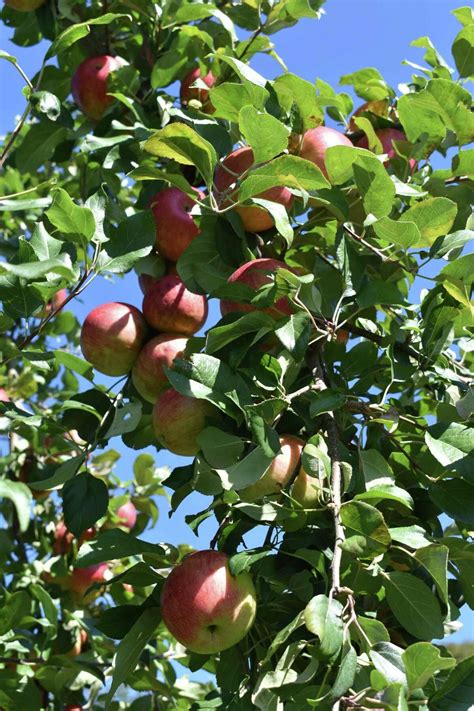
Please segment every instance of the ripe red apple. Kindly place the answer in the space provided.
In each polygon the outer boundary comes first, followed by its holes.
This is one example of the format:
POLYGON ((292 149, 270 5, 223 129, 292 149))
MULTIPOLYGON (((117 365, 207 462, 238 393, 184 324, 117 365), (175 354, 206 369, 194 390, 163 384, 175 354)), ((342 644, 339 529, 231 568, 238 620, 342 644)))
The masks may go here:
POLYGON ((86 116, 94 120, 100 120, 109 106, 113 103, 114 98, 108 94, 108 78, 110 73, 126 65, 126 61, 122 58, 105 55, 87 58, 80 64, 72 78, 72 93, 76 103, 86 116))
MULTIPOLYGON (((177 261, 200 231, 193 217, 190 213, 196 202, 184 192, 176 187, 170 187, 162 190, 153 197, 150 202, 156 225, 156 248, 163 257, 173 262, 177 261)), ((198 199, 203 199, 205 194, 195 188, 198 199)))
MULTIPOLYGON (((282 268, 289 269, 285 263, 271 258, 261 258, 246 263, 237 269, 228 279, 229 283, 239 283, 250 286, 255 292, 261 287, 272 282, 271 275, 275 273, 277 269, 282 268)), ((247 303, 241 303, 228 300, 221 300, 220 306, 222 315, 234 312, 239 312, 246 313, 258 310, 261 310, 277 318, 290 315, 295 311, 287 297, 278 298, 273 306, 263 309, 259 309, 254 305, 247 303)))
POLYGON ((46 305, 41 314, 42 318, 48 315, 52 312, 50 311, 55 311, 59 309, 64 303, 68 295, 67 289, 61 289, 53 295, 50 301, 46 305))
POLYGON ((181 104, 186 107, 191 100, 197 100, 201 103, 202 111, 209 114, 215 111, 209 99, 209 91, 202 88, 191 86, 199 79, 202 81, 211 89, 217 80, 210 70, 205 76, 201 75, 201 71, 198 66, 185 76, 181 82, 180 95, 181 104))
POLYGON ((162 392, 171 386, 164 372, 164 366, 171 368, 174 358, 183 356, 188 339, 171 334, 162 334, 148 341, 142 349, 132 370, 132 379, 135 387, 144 400, 154 404, 162 392))
MULTIPOLYGON (((56 555, 65 555, 69 553, 72 547, 72 544, 75 537, 73 533, 68 530, 63 520, 60 520, 56 526, 55 533, 55 539, 53 545, 53 550, 56 555)), ((87 540, 91 540, 95 537, 96 531, 94 527, 91 527, 84 531, 78 541, 78 548, 87 540)))
POLYGON ((103 583, 107 580, 109 568, 107 563, 100 563, 84 568, 74 568, 68 580, 67 586, 72 596, 78 601, 85 603, 92 601, 101 592, 95 591, 84 597, 85 594, 89 587, 95 583, 103 583))
POLYGON ((0 388, 0 401, 3 402, 10 402, 11 399, 4 388, 0 388))
POLYGON ((5 5, 19 12, 28 12, 33 11, 39 8, 47 0, 4 0, 5 5))
POLYGON ((120 527, 126 528, 129 530, 133 529, 136 523, 137 517, 137 510, 133 503, 130 501, 119 507, 115 513, 120 520, 120 527))
POLYGON ((138 276, 138 280, 139 286, 143 295, 154 284, 156 284, 164 275, 170 275, 179 276, 174 262, 167 261, 165 265, 165 274, 158 276, 154 276, 149 274, 143 273, 138 276))
POLYGON ((327 179, 328 176, 325 164, 326 151, 331 147, 336 146, 352 146, 351 141, 344 134, 337 130, 330 127, 323 126, 319 126, 305 132, 303 138, 300 156, 305 159, 310 161, 316 165, 327 179))
POLYGON ((320 502, 321 490, 321 486, 318 479, 307 474, 305 470, 301 467, 295 480, 292 488, 291 495, 303 508, 308 509, 315 508, 320 502))
POLYGON ((282 435, 280 438, 281 451, 276 456, 271 464, 260 479, 254 484, 240 491, 239 493, 242 500, 247 502, 251 502, 269 495, 279 494, 282 488, 288 484, 299 462, 304 443, 300 438, 292 435, 282 435))
POLYGON ((206 426, 206 418, 216 416, 216 409, 208 401, 184 396, 172 388, 167 390, 160 396, 153 409, 153 425, 156 437, 162 445, 175 454, 186 456, 193 456, 197 454, 200 448, 196 439, 206 426))
POLYGON ((132 368, 134 363, 138 356, 147 333, 147 325, 140 310, 129 304, 117 302, 110 302, 94 308, 86 318, 82 327, 81 336, 81 346, 84 356, 98 371, 111 376, 118 376, 127 374, 132 368))
POLYGON ((161 596, 161 609, 164 621, 171 634, 182 644, 190 650, 199 654, 215 654, 233 646, 244 638, 252 626, 256 615, 256 591, 249 572, 243 572, 234 577, 230 573, 227 554, 218 551, 206 550, 190 554, 171 572, 164 584, 161 596))
MULTIPOLYGON (((376 134, 381 143, 382 147, 383 153, 387 154, 387 159, 384 163, 385 167, 389 165, 392 159, 397 158, 398 156, 393 145, 393 141, 407 141, 406 135, 402 132, 396 129, 388 128, 377 130, 376 134)), ((369 145, 367 136, 365 134, 357 143, 357 147, 368 149, 369 145)), ((412 172, 417 168, 417 161, 414 159, 409 159, 409 165, 412 172)))
MULTIPOLYGON (((220 194, 230 189, 241 175, 252 167, 254 163, 254 156, 251 147, 245 146, 231 152, 216 168, 214 179, 218 200, 220 194)), ((245 229, 249 232, 255 233, 267 230, 275 226, 272 216, 262 208, 254 206, 240 206, 234 209, 240 215, 245 229)), ((258 194, 256 197, 279 203, 289 210, 293 202, 293 195, 286 187, 275 186, 258 194)), ((222 206, 230 205, 232 201, 228 199, 223 199, 222 206)))
POLYGON ((158 331, 188 335, 194 335, 204 324, 208 314, 208 307, 206 297, 192 292, 187 289, 179 276, 168 275, 161 278, 146 291, 143 302, 143 313, 148 324, 158 331))

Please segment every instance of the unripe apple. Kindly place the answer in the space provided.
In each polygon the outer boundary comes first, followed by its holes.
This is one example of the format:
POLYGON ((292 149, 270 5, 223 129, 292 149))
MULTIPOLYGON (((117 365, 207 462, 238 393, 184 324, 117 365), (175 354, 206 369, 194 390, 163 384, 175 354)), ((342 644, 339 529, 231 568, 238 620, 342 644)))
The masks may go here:
MULTIPOLYGON (((271 275, 275 273, 279 268, 289 269, 285 263, 271 258, 261 258, 246 263, 237 269, 228 279, 229 284, 238 283, 250 286, 255 292, 261 287, 272 282, 271 275)), ((253 311, 260 310, 271 315, 275 318, 291 315, 294 311, 290 302, 287 297, 281 297, 275 302, 273 306, 262 309, 248 303, 241 303, 228 300, 221 300, 220 305, 222 315, 234 312, 248 313, 253 311)))
POLYGON ((254 484, 240 491, 240 496, 243 501, 252 502, 265 496, 279 494, 283 488, 289 483, 299 463, 304 443, 300 438, 292 435, 282 435, 280 438, 281 451, 276 456, 261 478, 254 484))
MULTIPOLYGON (((387 159, 384 163, 385 167, 389 165, 392 159, 399 157, 393 145, 393 141, 407 141, 406 135, 402 132, 396 129, 388 128, 377 130, 376 135, 379 140, 380 140, 383 153, 387 154, 387 159)), ((368 139, 365 134, 357 143, 357 147, 368 149, 369 145, 368 139)), ((414 159, 409 159, 409 165, 412 172, 417 168, 417 161, 414 159)))
POLYGON ((130 500, 118 508, 115 514, 120 521, 119 526, 125 528, 129 530, 133 529, 136 523, 137 517, 137 511, 135 505, 130 500))
POLYGON ((98 371, 111 376, 118 376, 127 374, 132 368, 139 354, 147 333, 147 325, 140 310, 129 304, 117 302, 110 302, 94 308, 86 318, 82 327, 81 336, 81 346, 84 356, 98 371))
MULTIPOLYGON (((56 526, 55 533, 55 539, 53 545, 53 550, 56 555, 65 555, 69 553, 72 547, 72 544, 75 537, 73 533, 68 530, 63 520, 60 520, 56 526)), ((78 548, 86 541, 91 540, 95 537, 96 531, 94 527, 91 527, 84 531, 81 535, 78 542, 78 548)))
POLYGON ((325 164, 326 153, 329 148, 335 146, 348 146, 352 147, 352 143, 344 134, 337 130, 330 127, 323 126, 319 126, 308 130, 304 133, 300 156, 305 159, 310 161, 318 167, 327 179, 328 175, 325 164))
POLYGON ((109 106, 114 102, 114 98, 108 94, 108 78, 110 73, 128 64, 123 58, 106 55, 87 58, 80 64, 72 78, 72 93, 76 103, 86 116, 96 121, 100 120, 109 106))
POLYGON ((201 70, 197 66, 185 76, 181 82, 180 93, 180 98, 182 106, 187 106, 190 100, 197 100, 201 103, 202 111, 209 114, 215 111, 209 99, 209 91, 202 88, 191 86, 199 79, 202 81, 211 89, 217 80, 210 70, 206 75, 201 75, 201 70))
POLYGON ((315 508, 320 502, 321 490, 321 486, 318 479, 307 474, 305 470, 301 467, 295 480, 292 488, 291 495, 303 508, 308 509, 315 508))
POLYGON ((5 5, 19 12, 28 12, 33 11, 37 9, 44 4, 46 0, 4 0, 5 5))
POLYGON ((200 448, 197 439, 199 435, 206 426, 206 418, 211 417, 216 417, 216 410, 212 404, 205 400, 188 397, 183 395, 172 388, 167 390, 160 396, 153 409, 153 425, 156 437, 161 444, 174 454, 185 456, 193 456, 197 454, 200 448))
POLYGON ((91 601, 101 593, 95 591, 84 597, 85 594, 89 587, 95 583, 103 583, 107 580, 109 568, 107 563, 100 563, 84 568, 74 568, 68 580, 67 586, 71 594, 78 602, 87 603, 91 601))
POLYGON ((243 572, 234 577, 230 572, 227 555, 222 552, 207 550, 190 554, 171 572, 164 584, 161 596, 161 610, 165 624, 173 636, 188 649, 199 654, 215 654, 235 645, 244 638, 252 626, 256 615, 256 593, 252 578, 248 572, 243 572))
MULTIPOLYGON (((176 187, 170 187, 162 190, 153 197, 150 203, 156 225, 156 248, 163 257, 173 262, 177 261, 200 231, 193 217, 190 213, 196 202, 184 192, 176 187)), ((205 194, 195 188, 198 199, 202 200, 205 194)))
POLYGON ((188 335, 194 335, 204 324, 208 314, 207 298, 203 295, 196 294, 188 290, 179 276, 169 275, 161 278, 146 291, 143 302, 143 311, 145 319, 150 326, 158 331, 188 335))
MULTIPOLYGON (((236 182, 240 176, 254 165, 254 156, 251 147, 245 146, 232 152, 216 167, 214 182, 218 200, 219 195, 230 189, 236 182)), ((274 226, 273 217, 265 209, 255 206, 240 206, 235 208, 236 212, 240 215, 245 229, 249 232, 255 233, 267 230, 274 226)), ((286 187, 276 186, 257 194, 256 197, 279 203, 289 210, 293 202, 293 195, 286 187)), ((227 206, 233 202, 227 198, 222 201, 222 206, 227 206)))
POLYGON ((147 342, 140 352, 132 371, 132 379, 135 387, 143 399, 154 404, 163 391, 167 389, 170 385, 164 371, 164 367, 171 368, 175 358, 183 356, 188 339, 171 334, 163 334, 156 337, 147 342))

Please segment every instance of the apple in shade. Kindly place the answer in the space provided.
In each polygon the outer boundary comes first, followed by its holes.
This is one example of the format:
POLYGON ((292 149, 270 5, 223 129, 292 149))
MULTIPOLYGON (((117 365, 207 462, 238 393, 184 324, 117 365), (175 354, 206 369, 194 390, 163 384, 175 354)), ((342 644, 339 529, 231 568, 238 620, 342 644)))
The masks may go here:
MULTIPOLYGON (((190 213, 196 202, 184 192, 174 186, 162 190, 155 195, 150 202, 156 225, 156 247, 160 255, 173 262, 177 261, 200 231, 195 219, 190 213)), ((197 198, 203 199, 205 194, 196 189, 197 198)))
POLYGON ((265 496, 279 494, 283 488, 289 483, 299 463, 304 443, 300 438, 292 435, 282 435, 280 439, 281 452, 277 454, 272 462, 261 478, 254 484, 240 491, 239 493, 242 500, 248 502, 252 502, 265 496))
POLYGON ((309 476, 302 467, 301 467, 292 486, 291 495, 303 508, 308 509, 314 508, 320 503, 321 490, 321 486, 318 479, 312 476, 309 476))
POLYGON ((106 55, 101 55, 86 59, 80 64, 72 78, 72 92, 75 102, 85 115, 94 120, 100 120, 109 106, 114 102, 114 98, 108 94, 108 80, 110 73, 128 64, 123 58, 106 55))
POLYGON ((172 334, 163 334, 156 337, 147 342, 140 352, 132 370, 132 378, 134 386, 143 399, 154 404, 163 391, 167 389, 170 385, 164 371, 164 367, 171 368, 175 358, 182 357, 189 339, 172 334))
POLYGON ((164 623, 176 640, 193 652, 200 654, 215 654, 234 646, 244 638, 252 626, 256 615, 256 592, 251 575, 247 571, 234 576, 230 572, 227 554, 218 551, 206 550, 190 554, 170 573, 163 586, 161 597, 161 610, 164 623))
POLYGON ((65 654, 69 657, 75 657, 81 654, 82 651, 88 641, 88 635, 86 631, 82 628, 76 630, 76 639, 73 646, 65 654))
POLYGON ((78 602, 87 603, 91 601, 100 594, 97 590, 85 596, 86 591, 95 583, 104 583, 108 577, 109 568, 107 563, 100 563, 84 568, 74 568, 71 575, 68 580, 67 586, 71 594, 78 602))
MULTIPOLYGON (((68 530, 63 520, 60 520, 56 526, 55 533, 55 537, 53 545, 53 550, 56 555, 66 555, 71 551, 72 545, 75 537, 73 533, 68 530)), ((96 531, 93 526, 82 533, 78 542, 78 548, 86 541, 91 540, 95 537, 96 531)))
POLYGON ((353 147, 349 138, 339 131, 330 127, 323 126, 319 126, 309 130, 304 133, 300 152, 300 156, 316 165, 327 179, 328 176, 325 163, 327 149, 335 146, 346 146, 353 147))
MULTIPOLYGON (((224 191, 228 191, 242 173, 250 169, 254 163, 254 156, 251 147, 245 146, 230 153, 216 168, 214 179, 217 200, 224 191)), ((255 206, 239 206, 234 209, 240 216, 245 229, 249 232, 255 233, 267 230, 274 226, 273 217, 263 208, 255 206)), ((293 195, 286 187, 276 186, 257 194, 256 197, 268 200, 283 205, 287 210, 291 208, 293 201, 293 195)), ((221 206, 228 206, 233 201, 225 198, 221 206)), ((232 198, 237 199, 237 193, 232 198)))
POLYGON ((83 711, 83 707, 76 704, 70 704, 65 706, 65 711, 83 711))
POLYGON ((33 11, 37 9, 44 4, 46 0, 4 0, 5 5, 19 12, 28 12, 33 11))
POLYGON ((129 304, 117 302, 110 302, 97 307, 90 312, 83 323, 80 342, 84 357, 100 372, 110 376, 118 376, 127 374, 132 368, 139 354, 148 330, 143 315, 140 310, 129 304))
MULTIPOLYGON (((271 258, 261 258, 246 263, 240 267, 229 277, 228 282, 229 284, 239 283, 250 287, 255 291, 265 285, 272 283, 272 277, 279 268, 290 269, 285 263, 271 258)), ((221 300, 220 305, 222 315, 234 312, 239 312, 246 313, 258 310, 261 310, 277 318, 290 315, 295 311, 287 297, 278 298, 273 306, 261 309, 249 303, 243 303, 227 300, 221 300)))
POLYGON ((181 82, 180 93, 180 98, 182 106, 187 106, 190 100, 196 100, 200 102, 202 107, 202 111, 206 113, 214 113, 214 108, 209 99, 209 91, 203 88, 196 86, 191 86, 199 79, 211 89, 217 80, 211 71, 203 76, 199 67, 196 67, 185 76, 181 82))
POLYGON ((171 387, 163 393, 155 404, 153 411, 153 426, 156 437, 163 447, 175 454, 185 456, 193 456, 197 454, 200 448, 197 439, 199 435, 206 426, 208 418, 216 417, 216 410, 212 404, 205 400, 188 397, 181 394, 171 387))
MULTIPOLYGON (((389 165, 392 159, 399 157, 393 145, 393 141, 407 141, 406 135, 402 132, 396 129, 388 128, 377 130, 376 134, 381 143, 383 153, 387 154, 387 159, 384 163, 385 167, 389 165)), ((357 147, 368 149, 369 145, 368 139, 365 134, 357 143, 357 147)), ((412 172, 417 168, 417 161, 414 159, 409 159, 409 165, 412 172)))
POLYGON ((204 324, 208 314, 207 298, 203 295, 196 294, 188 290, 179 276, 167 275, 158 280, 147 289, 143 302, 143 312, 147 323, 155 330, 170 334, 174 333, 186 335, 194 335, 204 324))

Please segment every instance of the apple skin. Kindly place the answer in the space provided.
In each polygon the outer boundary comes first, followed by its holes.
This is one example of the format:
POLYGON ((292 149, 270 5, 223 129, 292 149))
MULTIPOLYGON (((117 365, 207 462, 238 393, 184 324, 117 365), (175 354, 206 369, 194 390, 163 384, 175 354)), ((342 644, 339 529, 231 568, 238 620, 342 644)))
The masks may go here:
POLYGON ((301 467, 293 484, 291 495, 303 508, 308 509, 314 508, 318 506, 320 502, 321 488, 318 479, 308 475, 302 467, 301 467))
MULTIPOLYGON (((399 157, 393 146, 393 141, 407 141, 407 137, 403 132, 396 129, 386 128, 376 131, 376 134, 382 145, 383 153, 387 154, 387 159, 384 163, 385 167, 389 165, 392 159, 399 157)), ((369 147, 368 139, 365 134, 357 143, 357 147, 368 149, 369 147)), ((409 165, 412 173, 417 167, 417 161, 414 159, 409 159, 409 165)))
POLYGON ((188 649, 199 654, 215 654, 234 646, 244 638, 252 626, 256 615, 256 593, 252 578, 248 572, 243 572, 235 577, 231 575, 228 564, 228 557, 225 553, 209 550, 205 550, 190 554, 171 572, 164 584, 161 596, 161 610, 165 624, 173 636, 188 649))
POLYGON ((280 438, 281 452, 277 454, 273 461, 261 478, 254 484, 240 491, 240 497, 243 501, 252 502, 265 496, 279 494, 283 487, 287 485, 294 473, 299 463, 302 450, 304 446, 304 441, 294 435, 282 435, 280 438))
POLYGON ((48 315, 53 311, 56 311, 61 308, 65 301, 68 296, 68 291, 64 288, 55 293, 45 307, 41 314, 42 318, 48 315))
MULTIPOLYGON (((261 287, 272 282, 271 278, 269 274, 275 273, 278 268, 290 269, 285 263, 271 258, 261 258, 246 263, 237 269, 228 279, 228 283, 242 283, 252 288, 256 291, 261 287)), ((294 311, 290 302, 285 296, 276 301, 273 306, 263 309, 259 309, 252 304, 235 302, 227 300, 221 300, 220 305, 222 315, 234 312, 248 313, 254 311, 260 310, 276 318, 291 315, 294 311)))
POLYGON ((10 402, 11 400, 9 396, 4 388, 0 388, 0 401, 3 402, 10 402))
POLYGON ((153 284, 146 291, 143 302, 143 311, 146 321, 153 329, 170 334, 174 333, 186 335, 193 335, 203 326, 207 318, 208 312, 207 300, 205 296, 193 293, 187 289, 179 276, 171 275, 166 275, 153 284))
POLYGON ((160 396, 153 409, 153 425, 155 434, 159 442, 170 451, 175 454, 183 456, 195 456, 200 448, 196 439, 206 426, 206 418, 216 416, 216 410, 212 404, 205 400, 188 397, 183 395, 172 388, 167 390, 160 396))
POLYGON ((108 55, 101 55, 94 57, 89 57, 80 64, 72 78, 72 94, 76 103, 86 116, 97 121, 101 119, 107 108, 116 100, 107 94, 108 86, 108 78, 110 73, 126 65, 126 60, 108 55))
MULTIPOLYGON (((53 550, 56 555, 67 555, 71 550, 73 541, 75 537, 73 533, 68 530, 64 521, 60 520, 56 526, 55 533, 55 539, 53 545, 53 550)), ((95 527, 92 527, 83 532, 78 542, 78 548, 86 541, 91 540, 95 537, 96 531, 95 527)))
POLYGON ((328 178, 325 162, 326 151, 331 147, 336 146, 347 146, 352 147, 352 142, 344 134, 337 130, 330 127, 322 126, 310 129, 304 133, 300 155, 303 158, 310 161, 319 167, 324 176, 328 178))
POLYGON ((215 110, 209 99, 209 91, 196 87, 191 86, 199 77, 209 88, 213 87, 217 79, 210 70, 204 77, 199 67, 196 67, 185 76, 181 82, 180 93, 180 99, 181 103, 184 107, 188 105, 189 101, 193 100, 197 100, 202 104, 202 112, 212 114, 215 110))
MULTIPOLYGON (((217 195, 226 191, 234 184, 239 176, 254 165, 254 156, 251 147, 245 146, 233 151, 218 165, 215 172, 214 181, 217 195)), ((254 206, 239 206, 234 209, 240 216, 246 231, 253 233, 265 231, 272 228, 274 224, 272 216, 262 208, 254 206)), ((257 194, 256 197, 279 203, 289 210, 293 202, 293 195, 286 187, 276 186, 257 194)), ((223 202, 225 206, 232 203, 228 199, 223 202)))
POLYGON ((46 0, 4 0, 4 4, 9 7, 19 12, 28 12, 33 11, 37 9, 44 4, 46 0))
MULTIPOLYGON (((150 202, 156 225, 156 247, 160 255, 173 262, 177 262, 193 240, 201 231, 190 212, 196 203, 190 196, 176 187, 170 187, 162 190, 155 195, 150 202)), ((197 197, 202 200, 205 196, 203 192, 196 189, 197 197)))
POLYGON ((110 302, 97 307, 90 312, 83 323, 80 342, 84 357, 100 372, 110 376, 118 376, 127 374, 132 368, 139 354, 148 330, 144 317, 140 310, 129 304, 118 302, 110 302))
POLYGON ((170 385, 164 371, 164 367, 171 368, 175 357, 182 357, 189 339, 171 334, 164 334, 155 337, 146 343, 142 349, 132 370, 132 378, 134 386, 143 399, 154 404, 158 398, 170 385))
POLYGON ((168 261, 165 266, 165 275, 155 276, 149 274, 143 273, 138 276, 138 283, 143 295, 144 295, 151 286, 159 281, 159 279, 166 275, 170 275, 179 276, 178 272, 176 268, 176 264, 168 261))
POLYGON ((109 568, 108 563, 100 563, 84 568, 74 568, 71 575, 68 580, 68 588, 72 596, 79 602, 86 604, 96 598, 100 593, 95 591, 84 597, 84 595, 90 586, 96 583, 102 583, 106 581, 109 568))
POLYGON ((128 530, 132 530, 136 524, 137 516, 137 510, 133 503, 130 501, 118 508, 116 512, 116 516, 120 519, 120 527, 127 528, 128 530))

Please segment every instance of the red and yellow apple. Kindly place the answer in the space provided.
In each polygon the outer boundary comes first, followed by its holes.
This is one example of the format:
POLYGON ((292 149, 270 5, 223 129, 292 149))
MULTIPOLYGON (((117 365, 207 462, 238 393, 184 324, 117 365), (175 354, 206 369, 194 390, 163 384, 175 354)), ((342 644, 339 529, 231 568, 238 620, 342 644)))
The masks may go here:
MULTIPOLYGON (((254 156, 251 147, 245 146, 231 152, 216 168, 214 179, 217 200, 221 200, 221 206, 227 206, 233 202, 229 198, 229 193, 233 192, 232 187, 243 173, 249 170, 254 164, 254 156), (226 197, 221 197, 225 191, 226 197)), ((267 230, 274 226, 273 217, 263 208, 255 206, 239 206, 234 209, 240 216, 245 229, 249 232, 255 233, 267 230)), ((291 207, 293 202, 293 195, 286 187, 276 186, 254 196, 283 205, 288 211, 291 207)))
MULTIPOLYGON (((387 159, 384 163, 385 166, 388 166, 392 160, 399 157, 392 142, 395 141, 407 141, 407 137, 403 132, 396 129, 386 128, 375 132, 377 137, 381 143, 383 153, 387 154, 387 159)), ((368 139, 365 134, 357 143, 357 147, 368 149, 369 147, 368 139)), ((417 168, 417 161, 414 159, 409 159, 409 165, 412 172, 417 168)))
POLYGON ((276 495, 289 483, 299 463, 304 443, 300 438, 292 435, 282 435, 280 438, 281 451, 276 456, 261 478, 254 484, 240 491, 239 493, 242 500, 248 502, 252 502, 265 496, 276 495))
POLYGON ((198 100, 201 104, 201 110, 206 113, 214 113, 214 108, 209 99, 209 90, 196 86, 192 86, 199 78, 207 87, 212 88, 216 82, 216 78, 211 71, 202 76, 200 68, 196 67, 185 76, 181 82, 180 93, 181 104, 186 107, 191 100, 198 100))
POLYGON ((29 12, 33 11, 37 9, 44 4, 46 0, 4 0, 5 5, 19 12, 29 12))
MULTIPOLYGON (((56 526, 53 547, 54 555, 67 555, 70 551, 75 537, 73 533, 68 530, 63 520, 60 520, 56 526)), ((86 541, 91 540, 95 537, 96 531, 94 527, 91 527, 84 531, 80 537, 78 543, 78 548, 86 541)))
POLYGON ((106 55, 101 55, 88 58, 80 64, 72 78, 72 92, 75 102, 85 115, 94 120, 100 120, 109 106, 114 102, 114 98, 108 94, 108 80, 111 73, 127 64, 123 58, 106 55))
POLYGON ((148 330, 143 315, 140 310, 129 304, 117 302, 110 302, 94 308, 85 319, 81 332, 81 346, 84 357, 100 372, 110 376, 118 376, 127 374, 132 368, 139 354, 148 330))
MULTIPOLYGON (((246 263, 240 267, 228 278, 229 284, 238 283, 248 286, 256 292, 260 287, 272 283, 271 275, 275 273, 279 268, 290 269, 285 263, 271 258, 261 258, 246 263)), ((286 296, 278 299, 272 307, 260 309, 253 305, 248 303, 241 303, 228 300, 221 300, 220 306, 222 315, 234 312, 248 313, 253 311, 260 310, 271 315, 276 318, 291 315, 294 311, 290 302, 286 296)))
POLYGON ((200 448, 197 439, 199 435, 206 426, 207 418, 216 417, 216 410, 212 404, 205 400, 188 397, 181 394, 171 387, 163 393, 155 404, 153 411, 153 425, 155 434, 159 442, 172 453, 184 456, 193 456, 197 454, 200 448))
POLYGON ((321 492, 321 485, 318 479, 307 474, 305 470, 301 467, 292 486, 291 494, 292 498, 300 504, 303 508, 308 509, 314 508, 318 506, 320 502, 321 492))
POLYGON ((83 568, 74 568, 66 583, 67 588, 74 599, 78 602, 85 604, 95 599, 100 593, 100 591, 94 591, 85 596, 86 591, 95 583, 103 583, 108 579, 109 567, 107 563, 99 563, 97 564, 83 568))
MULTIPOLYGON (((174 262, 178 260, 200 231, 193 217, 190 213, 196 202, 188 195, 176 187, 168 187, 157 193, 150 202, 156 225, 156 247, 158 251, 164 258, 174 262)), ((197 198, 203 199, 205 194, 196 189, 197 198)))
POLYGON ((218 551, 206 550, 190 554, 171 572, 164 584, 161 596, 161 609, 164 621, 168 629, 175 638, 188 649, 199 654, 215 654, 234 646, 244 638, 252 626, 256 615, 256 593, 252 578, 248 572, 243 572, 234 577, 230 572, 227 554, 218 551))
POLYGON ((170 385, 164 371, 164 367, 171 368, 175 358, 183 356, 188 339, 174 334, 164 334, 155 337, 146 343, 140 352, 132 370, 132 378, 135 388, 144 400, 154 404, 158 398, 170 385))
POLYGON ((326 126, 320 126, 308 130, 304 133, 301 147, 300 156, 316 165, 327 179, 328 176, 325 163, 327 150, 334 146, 352 146, 351 141, 344 134, 337 130, 326 126))
POLYGON ((208 314, 207 298, 203 295, 196 294, 188 290, 179 276, 167 275, 150 286, 146 291, 143 302, 143 313, 148 324, 153 328, 161 332, 188 335, 194 335, 204 324, 208 314))

